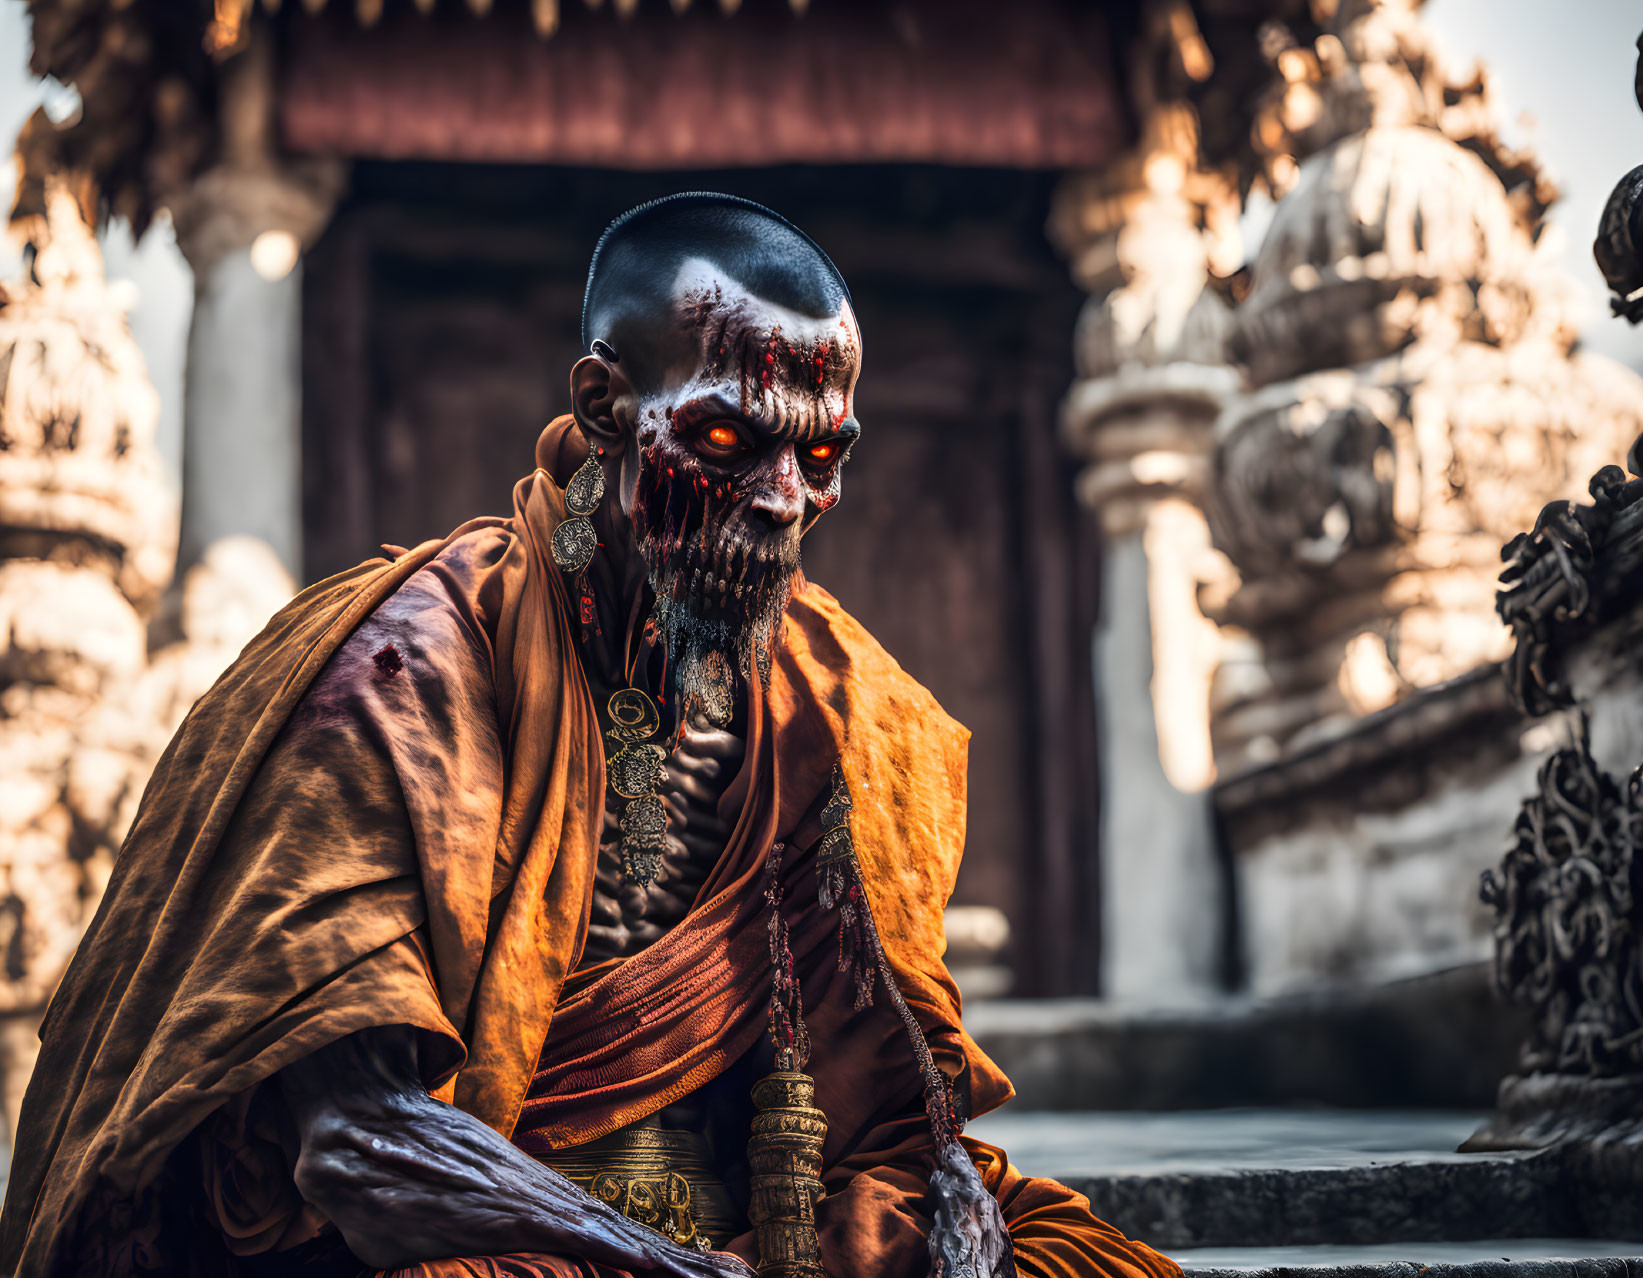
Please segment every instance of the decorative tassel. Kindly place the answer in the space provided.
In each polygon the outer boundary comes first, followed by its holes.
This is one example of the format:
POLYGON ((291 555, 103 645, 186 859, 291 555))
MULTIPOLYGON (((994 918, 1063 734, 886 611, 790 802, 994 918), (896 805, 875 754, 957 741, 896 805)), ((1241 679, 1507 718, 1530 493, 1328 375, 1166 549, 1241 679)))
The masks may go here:
POLYGON ((872 1004, 875 975, 875 967, 869 935, 869 921, 865 905, 865 894, 859 879, 849 884, 840 907, 839 952, 839 970, 853 973, 855 985, 854 1010, 859 1011, 872 1004))
POLYGON ((848 826, 853 803, 840 764, 833 770, 833 792, 821 815, 823 832, 818 853, 818 899, 823 908, 840 910, 839 970, 855 972, 857 1011, 872 1003, 875 981, 881 979, 892 1006, 903 1024, 924 1081, 925 1107, 937 1155, 929 1182, 935 1207, 929 1239, 932 1278, 1016 1278, 1013 1248, 997 1201, 987 1190, 959 1136, 964 1122, 956 1107, 951 1084, 938 1067, 923 1032, 897 984, 874 921, 848 826))
POLYGON ((756 1083, 751 1093, 757 1112, 752 1121, 747 1153, 751 1170, 749 1219, 756 1229, 760 1278, 823 1278, 814 1209, 824 1193, 819 1176, 827 1127, 824 1113, 814 1107, 815 1080, 802 1071, 810 1056, 810 1042, 802 1011, 802 992, 795 972, 787 922, 781 915, 782 888, 780 875, 785 846, 777 842, 766 859, 765 898, 770 908, 769 938, 772 967, 772 990, 768 1026, 776 1051, 776 1070, 756 1083))
POLYGON ((818 844, 818 900, 824 909, 840 909, 838 970, 855 974, 854 1010, 860 1011, 872 1003, 876 971, 868 935, 871 926, 848 822, 853 804, 841 767, 836 763, 832 775, 832 794, 819 816, 824 832, 818 844))
POLYGON ((772 848, 767 858, 764 896, 769 908, 769 944, 772 966, 772 992, 768 1020, 769 1032, 776 1051, 778 1071, 800 1071, 807 1065, 810 1053, 810 1042, 802 1011, 802 992, 796 977, 789 939, 789 927, 781 912, 782 892, 780 876, 785 845, 778 842, 772 848))

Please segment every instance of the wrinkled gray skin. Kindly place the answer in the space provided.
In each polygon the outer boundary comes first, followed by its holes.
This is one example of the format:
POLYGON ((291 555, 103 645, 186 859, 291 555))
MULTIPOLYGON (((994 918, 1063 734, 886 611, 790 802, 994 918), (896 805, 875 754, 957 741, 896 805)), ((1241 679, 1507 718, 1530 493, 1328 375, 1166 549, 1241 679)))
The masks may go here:
MULTIPOLYGON (((752 296, 704 264, 687 264, 675 284, 672 323, 662 326, 647 370, 636 355, 584 358, 572 372, 573 411, 586 439, 604 449, 608 497, 595 518, 602 543, 591 570, 603 636, 583 653, 596 704, 625 683, 622 646, 659 561, 658 530, 644 526, 643 496, 664 482, 710 484, 726 497, 706 510, 705 558, 687 561, 676 603, 706 618, 754 611, 761 563, 797 563, 798 538, 838 498, 840 469, 857 430, 851 404, 861 348, 853 314, 807 319, 752 296), (736 431, 736 445, 721 448, 708 437, 718 424, 736 431), (728 560, 739 566, 729 581, 722 565, 728 560)), ((371 1267, 392 1268, 440 1258, 536 1251, 570 1254, 644 1274, 744 1278, 752 1271, 735 1256, 686 1249, 617 1213, 465 1113, 426 1095, 410 1030, 388 1027, 352 1036, 283 1071, 279 1079, 302 1140, 295 1172, 298 1190, 336 1225, 352 1250, 371 1267)), ((648 889, 622 885, 613 807, 607 808, 584 962, 639 953, 683 918, 725 844, 736 815, 717 811, 745 751, 741 707, 727 730, 687 730, 669 761, 665 793, 672 826, 663 871, 648 889)), ((687 1099, 661 1116, 670 1127, 691 1122, 699 1110, 687 1099)))
POLYGON ((689 1251, 623 1216, 535 1160, 472 1116, 429 1096, 418 1077, 415 1044, 408 1029, 396 1026, 354 1035, 281 1072, 285 1100, 296 1119, 301 1146, 294 1179, 304 1198, 324 1210, 357 1256, 372 1268, 389 1269, 440 1258, 531 1252, 570 1254, 640 1273, 743 1278, 753 1271, 732 1255, 689 1251))
POLYGON ((930 1236, 931 1278, 1017 1278, 1010 1237, 997 1200, 988 1193, 973 1162, 962 1145, 956 1141, 948 1146, 930 1180, 934 1205, 930 1236))

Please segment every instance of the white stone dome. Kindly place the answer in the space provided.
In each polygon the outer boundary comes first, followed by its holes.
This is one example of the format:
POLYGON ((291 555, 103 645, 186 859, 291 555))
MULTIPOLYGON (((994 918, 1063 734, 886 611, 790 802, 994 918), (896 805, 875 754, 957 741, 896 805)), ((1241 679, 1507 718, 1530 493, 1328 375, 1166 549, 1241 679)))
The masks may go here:
POLYGON ((1476 155, 1431 128, 1389 125, 1344 139, 1306 161, 1295 189, 1281 202, 1252 268, 1251 291, 1238 311, 1233 351, 1259 384, 1330 367, 1353 366, 1390 355, 1415 339, 1443 336, 1501 344, 1517 337, 1527 326, 1532 297, 1527 275, 1532 245, 1498 178, 1476 155))

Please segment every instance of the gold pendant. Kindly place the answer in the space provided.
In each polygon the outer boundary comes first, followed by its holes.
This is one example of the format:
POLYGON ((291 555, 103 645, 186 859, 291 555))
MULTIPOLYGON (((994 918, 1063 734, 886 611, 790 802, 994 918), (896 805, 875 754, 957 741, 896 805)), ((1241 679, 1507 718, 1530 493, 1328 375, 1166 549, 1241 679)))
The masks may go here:
POLYGON ((660 714, 653 700, 642 690, 632 687, 613 693, 606 708, 613 725, 608 731, 607 781, 615 794, 626 800, 620 818, 623 884, 648 886, 661 870, 668 820, 665 806, 658 792, 665 778, 666 751, 650 739, 660 730, 660 714))

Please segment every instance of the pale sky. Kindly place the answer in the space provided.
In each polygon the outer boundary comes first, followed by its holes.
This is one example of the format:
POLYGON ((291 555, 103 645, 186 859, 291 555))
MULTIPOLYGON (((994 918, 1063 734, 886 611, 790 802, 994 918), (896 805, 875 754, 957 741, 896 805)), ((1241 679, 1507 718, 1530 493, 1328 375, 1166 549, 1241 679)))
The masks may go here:
POLYGON ((1643 29, 1643 0, 1429 0, 1424 16, 1451 60, 1464 63, 1480 57, 1493 73, 1497 91, 1513 124, 1506 138, 1515 145, 1530 144, 1564 193, 1550 220, 1565 238, 1564 259, 1568 270, 1589 293, 1591 314, 1582 326, 1586 345, 1643 370, 1643 332, 1609 316, 1600 274, 1591 258, 1591 245, 1605 199, 1622 174, 1643 163, 1643 117, 1633 91, 1637 37, 1643 29))

